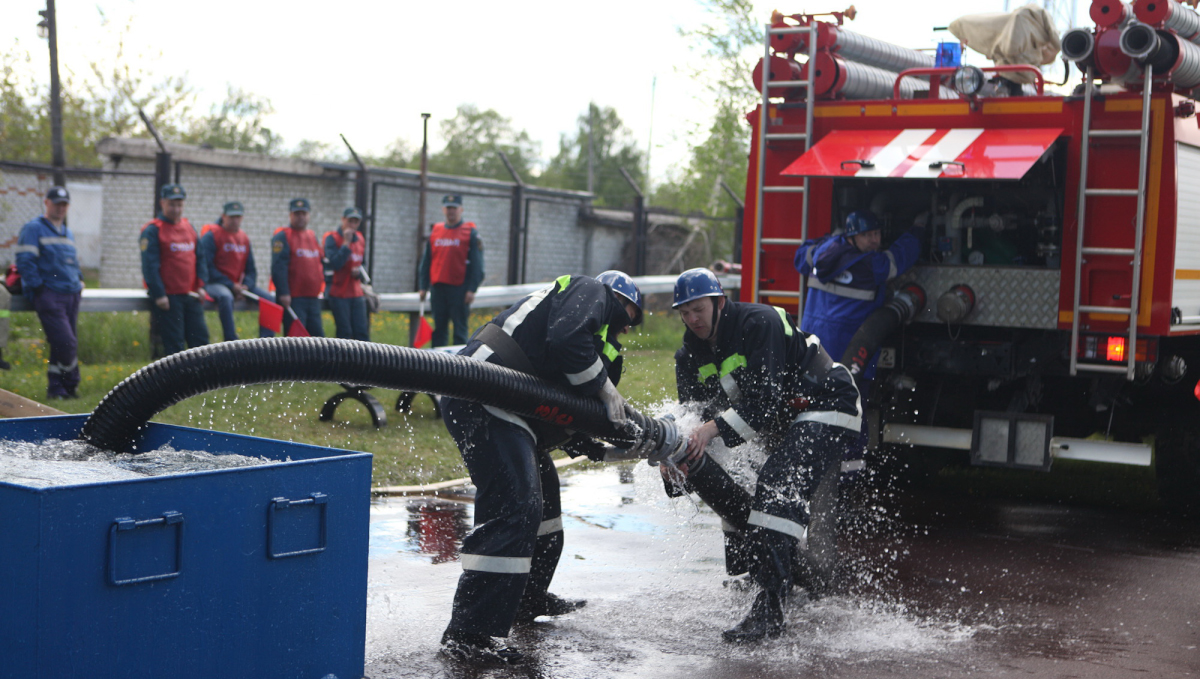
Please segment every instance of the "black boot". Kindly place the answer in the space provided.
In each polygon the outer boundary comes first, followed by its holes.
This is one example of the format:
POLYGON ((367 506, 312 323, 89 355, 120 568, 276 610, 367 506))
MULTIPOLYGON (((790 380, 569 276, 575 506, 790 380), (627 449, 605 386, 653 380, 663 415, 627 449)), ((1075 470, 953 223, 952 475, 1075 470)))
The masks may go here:
POLYGON ((466 663, 494 665, 514 665, 523 662, 524 656, 521 652, 488 635, 454 631, 447 629, 442 637, 440 653, 450 659, 466 663))
POLYGON ((783 597, 777 593, 764 590, 758 594, 747 617, 733 628, 723 632, 723 636, 726 641, 733 643, 757 643, 765 637, 779 637, 785 628, 783 612, 783 597))
POLYGON ((516 623, 528 623, 540 616, 559 616, 578 610, 586 605, 586 600, 580 599, 566 599, 548 592, 539 595, 527 596, 523 599, 515 619, 516 623))

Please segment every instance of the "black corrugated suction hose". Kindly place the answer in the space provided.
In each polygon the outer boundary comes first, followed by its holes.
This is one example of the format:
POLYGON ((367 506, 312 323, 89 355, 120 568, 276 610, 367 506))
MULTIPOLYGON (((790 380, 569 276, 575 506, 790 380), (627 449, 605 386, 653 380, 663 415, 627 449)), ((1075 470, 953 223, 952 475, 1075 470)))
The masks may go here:
MULTIPOLYGON (((608 420, 604 406, 598 399, 578 396, 534 376, 457 355, 366 342, 320 338, 267 338, 218 343, 185 351, 154 362, 122 381, 102 400, 83 427, 81 438, 105 450, 124 451, 134 449, 139 430, 156 414, 181 400, 213 390, 235 386, 293 381, 342 383, 435 394, 482 403, 588 434, 621 446, 635 443, 635 435, 617 430, 608 420)), ((654 440, 664 436, 660 422, 631 410, 629 419, 654 440)))
POLYGON ((868 316, 853 336, 840 360, 856 378, 864 372, 867 364, 886 338, 899 327, 912 321, 925 307, 926 297, 923 289, 915 284, 909 284, 898 292, 883 306, 877 309, 868 316))

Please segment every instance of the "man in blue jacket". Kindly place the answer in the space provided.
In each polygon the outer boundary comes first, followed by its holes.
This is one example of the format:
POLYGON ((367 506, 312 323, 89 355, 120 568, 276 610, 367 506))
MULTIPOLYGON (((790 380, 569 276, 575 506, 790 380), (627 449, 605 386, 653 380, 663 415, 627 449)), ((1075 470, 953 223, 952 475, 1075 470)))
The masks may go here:
MULTIPOLYGON (((924 229, 918 225, 900 237, 886 250, 882 249, 879 219, 868 210, 858 210, 847 216, 844 232, 805 242, 796 252, 794 264, 801 275, 808 277, 808 290, 801 326, 803 332, 817 335, 829 356, 835 361, 840 361, 853 336, 868 316, 887 301, 887 283, 912 267, 919 256, 924 229)), ((872 358, 863 374, 865 383, 874 377, 876 357, 872 358)))
POLYGON ((56 186, 49 190, 44 200, 45 213, 22 227, 16 251, 17 266, 22 280, 22 288, 37 312, 50 347, 47 395, 51 399, 74 398, 81 378, 77 358, 77 320, 82 287, 74 237, 65 223, 70 201, 66 188, 56 186))

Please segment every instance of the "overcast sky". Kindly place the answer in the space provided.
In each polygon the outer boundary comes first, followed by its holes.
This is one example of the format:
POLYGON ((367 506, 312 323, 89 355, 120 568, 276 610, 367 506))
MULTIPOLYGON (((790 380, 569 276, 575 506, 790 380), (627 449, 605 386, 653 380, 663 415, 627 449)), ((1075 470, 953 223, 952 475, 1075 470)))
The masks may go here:
MULTIPOLYGON (((610 0, 584 3, 559 0, 460 0, 456 2, 347 0, 317 4, 296 4, 250 0, 207 0, 202 3, 156 0, 58 0, 60 68, 84 72, 88 61, 112 59, 116 34, 132 18, 126 54, 139 55, 155 74, 185 73, 205 108, 224 97, 228 83, 269 99, 276 111, 268 123, 291 146, 306 138, 339 145, 342 132, 360 152, 378 153, 400 136, 419 149, 422 111, 431 113, 431 148, 438 149, 437 122, 452 116, 459 103, 496 109, 540 142, 543 159, 555 154, 561 134, 570 132, 589 101, 616 108, 644 150, 653 137, 652 172, 656 179, 685 161, 688 136, 706 124, 709 105, 689 66, 698 59, 678 30, 700 25, 707 16, 697 0, 610 0), (656 77, 652 125, 651 92, 656 77)), ((1004 10, 1004 0, 923 0, 901 4, 892 0, 855 0, 859 15, 847 28, 911 48, 931 47, 950 34, 931 31, 964 14, 1004 10)), ((0 0, 0 48, 18 47, 32 53, 35 72, 48 80, 47 42, 36 37, 37 12, 45 0, 0 0)), ((775 7, 786 13, 817 10, 811 0, 780 5, 762 0, 757 3, 764 24, 775 7)), ((831 3, 819 10, 843 10, 845 5, 831 3)))

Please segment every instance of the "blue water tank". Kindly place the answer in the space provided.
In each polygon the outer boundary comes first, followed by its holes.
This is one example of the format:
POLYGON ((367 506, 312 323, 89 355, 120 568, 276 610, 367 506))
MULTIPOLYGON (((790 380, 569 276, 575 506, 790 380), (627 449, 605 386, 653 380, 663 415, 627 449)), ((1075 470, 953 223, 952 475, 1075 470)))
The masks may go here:
MULTIPOLYGON (((278 462, 258 466, 47 488, 0 483, 0 677, 57 679, 62 677, 212 679, 218 677, 361 678, 364 666, 371 454, 151 423, 139 448, 148 451, 170 443, 175 449, 266 457, 278 462)), ((86 415, 0 420, 0 440, 76 439, 86 415)))

